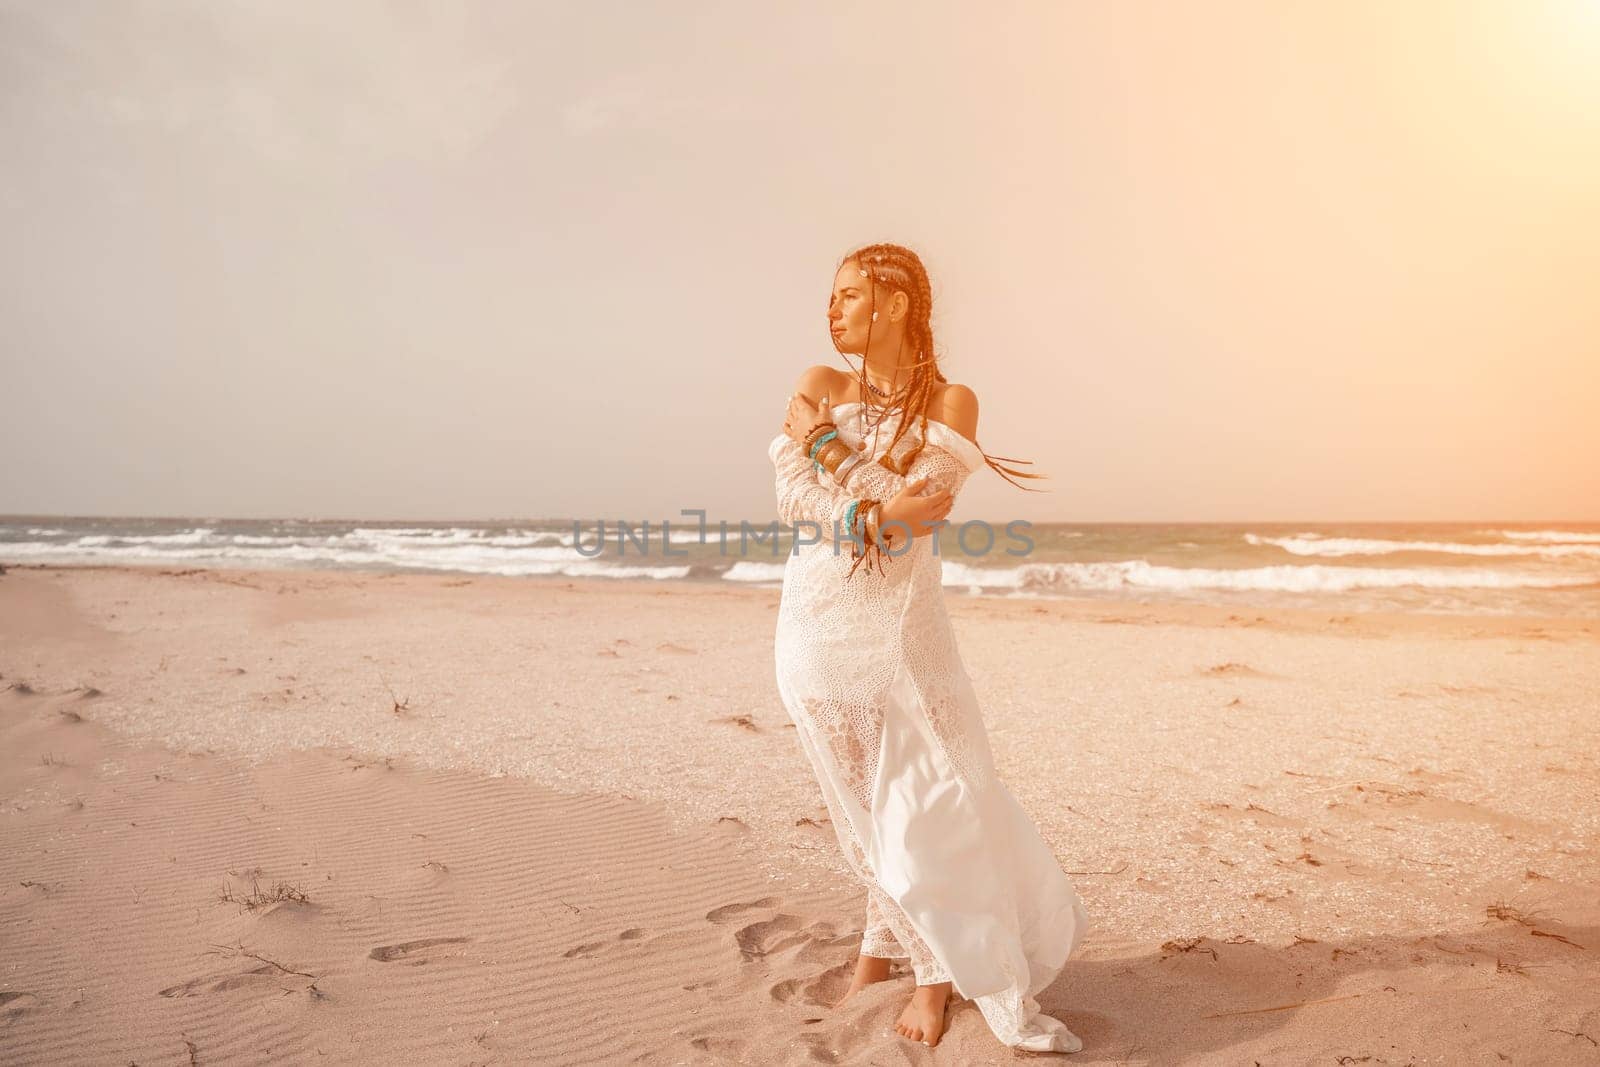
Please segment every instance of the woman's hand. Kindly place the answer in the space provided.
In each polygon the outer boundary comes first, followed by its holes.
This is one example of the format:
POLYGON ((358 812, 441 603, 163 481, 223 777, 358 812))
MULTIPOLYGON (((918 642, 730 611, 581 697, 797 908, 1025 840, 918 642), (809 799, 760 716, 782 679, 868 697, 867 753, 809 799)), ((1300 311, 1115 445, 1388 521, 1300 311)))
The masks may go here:
POLYGON ((943 521, 953 507, 953 497, 949 490, 942 489, 927 495, 920 495, 919 491, 927 484, 927 476, 909 483, 889 501, 883 503, 880 512, 880 531, 888 548, 893 548, 905 542, 906 528, 899 526, 889 526, 892 519, 909 525, 912 538, 937 533, 937 527, 931 524, 943 521))
POLYGON ((795 393, 790 398, 783 429, 797 444, 803 445, 806 439, 816 427, 824 423, 833 423, 829 396, 824 395, 819 405, 814 405, 803 394, 795 393))

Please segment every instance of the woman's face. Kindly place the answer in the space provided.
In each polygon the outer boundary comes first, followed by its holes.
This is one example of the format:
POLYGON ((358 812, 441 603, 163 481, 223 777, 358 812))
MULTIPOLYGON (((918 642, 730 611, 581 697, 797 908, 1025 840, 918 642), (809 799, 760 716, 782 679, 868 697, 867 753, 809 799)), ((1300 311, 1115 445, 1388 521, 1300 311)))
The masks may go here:
MULTIPOLYGON (((845 261, 836 274, 827 310, 830 333, 836 349, 844 353, 859 354, 866 352, 869 325, 877 326, 871 322, 872 304, 869 278, 862 277, 855 261, 845 261)), ((884 320, 880 310, 880 323, 884 320)))

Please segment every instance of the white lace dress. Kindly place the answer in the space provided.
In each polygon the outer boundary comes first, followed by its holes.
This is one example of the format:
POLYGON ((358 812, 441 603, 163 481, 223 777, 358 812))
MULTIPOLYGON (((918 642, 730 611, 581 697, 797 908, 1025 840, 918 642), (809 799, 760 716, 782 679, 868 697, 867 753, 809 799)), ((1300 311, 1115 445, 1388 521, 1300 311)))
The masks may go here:
MULTIPOLYGON (((819 523, 823 540, 787 557, 775 641, 776 679, 802 749, 814 768, 843 854, 868 891, 862 954, 909 960, 918 985, 950 981, 956 993, 975 1002, 996 1036, 1008 1046, 1034 1051, 1074 1052, 1083 1046, 1061 1021, 1040 1012, 1036 996, 1054 980, 1088 928, 1087 913, 1049 846, 996 774, 979 706, 958 651, 943 598, 942 563, 927 536, 885 562, 881 573, 862 562, 847 581, 853 557, 842 519, 852 498, 888 500, 906 483, 927 475, 927 493, 944 487, 956 494, 969 474, 986 466, 977 446, 942 423, 928 421, 928 443, 904 478, 871 461, 858 466, 843 489, 786 435, 771 441, 779 515, 784 524, 819 523), (837 519, 842 540, 831 540, 837 519)), ((833 409, 839 437, 851 446, 873 447, 864 407, 855 401, 833 409)), ((899 459, 913 446, 921 420, 914 420, 894 455, 899 459)), ((888 447, 898 415, 878 429, 878 453, 888 447)))

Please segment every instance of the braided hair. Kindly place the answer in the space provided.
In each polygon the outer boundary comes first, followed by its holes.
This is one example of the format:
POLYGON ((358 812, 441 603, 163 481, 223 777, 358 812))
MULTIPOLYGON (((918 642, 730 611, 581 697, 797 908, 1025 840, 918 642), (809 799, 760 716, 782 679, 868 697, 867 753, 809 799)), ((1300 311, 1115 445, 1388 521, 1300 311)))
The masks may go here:
MULTIPOLYGON (((915 252, 898 244, 876 243, 855 248, 840 260, 839 266, 853 262, 870 281, 870 298, 873 310, 880 285, 890 294, 897 290, 905 293, 909 300, 906 336, 915 348, 917 359, 903 390, 898 381, 887 405, 889 412, 898 411, 920 420, 921 439, 896 468, 892 451, 908 428, 909 418, 901 418, 887 449, 877 461, 894 473, 904 476, 927 440, 927 411, 935 382, 949 384, 938 366, 931 323, 932 295, 928 272, 915 252)), ((1000 461, 1031 465, 1031 461, 989 455, 979 447, 987 465, 1007 481, 1026 491, 1042 491, 1021 485, 1012 477, 1041 478, 1045 475, 1022 472, 1002 465, 1000 461)), ((862 398, 869 396, 863 356, 861 369, 856 373, 862 398)), ((866 349, 870 350, 870 321, 866 349)))

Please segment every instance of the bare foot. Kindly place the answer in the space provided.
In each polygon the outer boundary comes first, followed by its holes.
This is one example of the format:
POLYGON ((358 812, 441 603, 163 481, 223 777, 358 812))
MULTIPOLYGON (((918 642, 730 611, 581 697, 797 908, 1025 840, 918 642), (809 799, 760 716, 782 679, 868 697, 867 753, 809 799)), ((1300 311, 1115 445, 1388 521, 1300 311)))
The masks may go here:
POLYGON ((953 983, 946 982, 916 987, 910 1002, 900 1015, 895 1025, 895 1030, 904 1036, 932 1047, 937 1045, 944 1031, 946 1018, 945 1014, 953 983))
POLYGON ((855 993, 867 985, 888 979, 890 973, 891 961, 885 958, 880 958, 862 955, 858 957, 856 969, 851 984, 843 996, 831 1006, 836 1009, 841 1006, 855 993))

